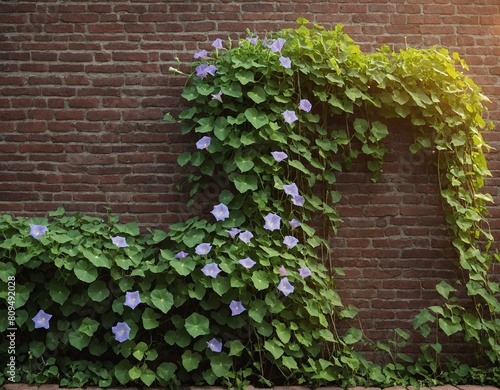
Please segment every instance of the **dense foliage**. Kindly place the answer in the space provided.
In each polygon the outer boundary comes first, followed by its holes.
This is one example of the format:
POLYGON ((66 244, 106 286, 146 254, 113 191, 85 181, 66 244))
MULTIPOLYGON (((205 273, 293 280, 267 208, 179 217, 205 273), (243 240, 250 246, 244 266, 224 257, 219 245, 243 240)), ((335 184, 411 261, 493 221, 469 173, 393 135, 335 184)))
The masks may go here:
MULTIPOLYGON (((483 152, 487 147, 480 132, 490 127, 482 118, 484 97, 477 86, 454 67, 465 62, 443 49, 418 50, 409 48, 396 54, 385 47, 375 54, 365 55, 339 27, 330 32, 299 19, 301 26, 264 37, 251 36, 238 42, 216 40, 211 51, 196 52, 194 68, 182 93, 189 106, 178 115, 183 134, 194 133, 197 146, 179 155, 180 166, 191 166, 190 193, 192 197, 217 175, 227 182, 208 218, 195 218, 171 226, 168 233, 157 230, 141 235, 136 224, 121 225, 111 216, 107 221, 79 215, 67 216, 60 209, 48 219, 1 218, 0 281, 9 287, 15 277, 15 306, 9 303, 8 287, 1 290, 11 312, 15 307, 17 379, 33 383, 57 382, 64 386, 129 384, 136 383, 176 388, 181 383, 203 383, 242 387, 248 383, 293 384, 381 385, 454 382, 470 379, 498 384, 500 333, 498 284, 490 280, 490 270, 500 257, 487 251, 492 238, 485 227, 489 195, 480 192, 488 172, 483 152), (337 229, 340 218, 334 207, 341 195, 335 190, 336 173, 350 168, 352 160, 363 154, 375 181, 381 173, 389 121, 400 117, 412 124, 416 135, 411 152, 430 147, 437 152, 442 196, 448 222, 452 228, 468 294, 474 299, 474 312, 469 311, 452 298, 455 288, 443 282, 436 287, 445 300, 442 306, 432 306, 417 315, 413 324, 427 337, 433 325, 448 337, 459 333, 478 346, 478 365, 471 368, 453 360, 448 366, 441 366, 439 339, 422 346, 422 355, 415 360, 397 350, 408 335, 398 329, 396 341, 377 346, 394 360, 383 367, 367 361, 353 347, 364 339, 361 330, 353 328, 338 332, 339 320, 356 317, 356 308, 344 307, 335 290, 334 278, 343 271, 334 267, 327 234, 337 229)), ((13 326, 5 315, 0 318, 0 332, 13 326)), ((8 340, 0 344, 1 349, 8 349, 8 340)), ((4 380, 11 378, 5 369, 4 380)))

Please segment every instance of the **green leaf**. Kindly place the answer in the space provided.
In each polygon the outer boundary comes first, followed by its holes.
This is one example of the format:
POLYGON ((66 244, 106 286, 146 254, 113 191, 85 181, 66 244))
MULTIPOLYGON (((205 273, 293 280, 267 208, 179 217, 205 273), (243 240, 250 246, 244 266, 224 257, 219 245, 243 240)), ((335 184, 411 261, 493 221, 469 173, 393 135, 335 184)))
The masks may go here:
POLYGON ((158 319, 162 316, 157 313, 153 312, 155 311, 149 307, 144 310, 142 317, 142 321, 144 329, 148 330, 157 328, 159 326, 159 322, 158 319))
POLYGON ((240 193, 244 193, 248 191, 256 191, 258 187, 258 185, 257 176, 253 175, 249 175, 239 174, 234 180, 234 184, 236 188, 240 193))
POLYGON ((66 301, 70 294, 70 290, 64 285, 58 281, 57 282, 54 278, 49 284, 49 293, 53 301, 61 305, 66 301))
POLYGON ((255 129, 258 129, 265 125, 269 122, 267 115, 262 112, 260 112, 256 109, 252 107, 251 108, 247 108, 245 111, 245 115, 246 119, 250 122, 255 129))
POLYGON ((178 165, 182 167, 186 165, 191 159, 191 153, 189 152, 183 152, 178 156, 177 161, 178 165))
POLYGON ((254 74, 252 71, 248 70, 241 70, 237 72, 236 72, 235 76, 242 85, 245 85, 249 83, 253 83, 255 81, 254 78, 254 74))
POLYGON ((215 356, 210 359, 210 365, 214 374, 218 377, 222 377, 224 378, 228 377, 233 363, 231 358, 226 353, 222 352, 215 356))
POLYGON ((455 323, 450 320, 445 319, 443 318, 439 318, 439 325, 440 327, 447 336, 450 336, 462 330, 463 329, 461 324, 459 323, 455 323))
POLYGON ((90 342, 92 338, 88 335, 84 333, 77 330, 76 330, 69 333, 69 342, 72 346, 81 351, 83 348, 87 347, 90 342))
POLYGON ((96 268, 91 264, 84 260, 81 260, 76 263, 74 268, 74 272, 78 279, 86 283, 91 283, 97 279, 98 273, 96 268))
POLYGON ((173 296, 168 290, 164 289, 156 289, 151 292, 151 301, 154 306, 160 310, 165 314, 170 310, 173 305, 173 296))
POLYGON ((100 323, 87 317, 85 318, 84 318, 78 329, 81 332, 88 336, 93 336, 93 335, 98 328, 100 323))
POLYGON ((260 86, 256 86, 252 89, 253 90, 248 92, 248 97, 253 100, 256 104, 260 104, 266 100, 266 94, 265 90, 261 87, 260 86))
POLYGON ((176 369, 177 369, 176 365, 174 363, 166 362, 162 362, 157 368, 157 376, 167 382, 174 378, 176 369))
POLYGON ((446 299, 448 299, 450 292, 456 291, 456 289, 451 286, 446 282, 445 281, 441 281, 437 286, 436 284, 436 289, 440 295, 444 297, 446 299))
POLYGON ((254 167, 254 163, 252 159, 248 156, 246 156, 238 155, 235 159, 235 163, 242 173, 249 171, 254 167))
POLYGON ((148 387, 153 383, 156 378, 156 377, 155 373, 144 365, 144 369, 140 377, 141 381, 148 387))
POLYGON ((254 300, 250 303, 250 307, 248 313, 248 314, 255 322, 260 323, 262 322, 267 312, 267 307, 265 303, 261 300, 254 300))
POLYGON ((292 370, 298 370, 298 366, 296 361, 293 357, 289 356, 283 356, 282 359, 283 365, 289 369, 292 370))
POLYGON ((350 345, 354 344, 358 342, 362 339, 362 334, 361 330, 354 328, 350 328, 347 332, 343 339, 345 343, 350 345))
POLYGON ((170 262, 171 267, 172 266, 179 275, 184 276, 191 274, 196 267, 196 263, 194 260, 190 259, 175 259, 171 261, 170 262))
POLYGON ((274 359, 279 359, 283 354, 284 353, 283 344, 277 340, 273 338, 274 339, 269 339, 265 341, 264 346, 264 348, 268 351, 273 355, 274 359))
POLYGON ((235 82, 231 82, 231 83, 222 85, 221 88, 223 95, 229 96, 231 97, 238 98, 242 97, 242 95, 241 84, 235 82))
POLYGON ((105 282, 101 280, 98 280, 89 285, 88 294, 91 299, 96 302, 101 302, 108 297, 110 293, 108 288, 105 282))
POLYGON ((185 319, 185 328, 188 333, 194 338, 200 336, 205 335, 210 333, 209 324, 209 319, 204 316, 197 313, 194 313, 185 319))
POLYGON ((267 273, 264 271, 254 271, 252 274, 252 280, 254 287, 258 290, 263 290, 269 287, 269 281, 267 273))
POLYGON ((378 121, 375 121, 371 123, 371 127, 370 131, 373 136, 375 137, 376 141, 379 141, 386 137, 389 133, 387 126, 378 121))
POLYGON ((195 100, 199 95, 198 91, 197 90, 194 86, 188 86, 186 87, 185 87, 181 95, 183 97, 187 100, 190 101, 195 100))
POLYGON ((231 340, 230 343, 230 349, 229 356, 240 356, 242 351, 246 348, 245 347, 240 340, 231 340))
POLYGON ((198 368, 200 361, 201 363, 202 356, 196 352, 193 353, 192 351, 188 350, 182 354, 182 364, 183 366, 186 370, 188 372, 192 371, 198 368))

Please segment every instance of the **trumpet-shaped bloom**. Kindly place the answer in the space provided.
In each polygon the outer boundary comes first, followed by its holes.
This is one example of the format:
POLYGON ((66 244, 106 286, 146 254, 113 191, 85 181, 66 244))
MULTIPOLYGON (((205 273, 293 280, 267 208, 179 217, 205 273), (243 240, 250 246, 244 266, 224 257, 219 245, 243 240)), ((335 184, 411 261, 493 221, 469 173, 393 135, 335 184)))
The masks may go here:
POLYGON ((279 268, 279 272, 280 276, 286 276, 288 275, 286 270, 284 266, 282 266, 279 268))
POLYGON ((283 67, 287 69, 291 68, 291 61, 288 57, 284 57, 282 55, 279 59, 280 62, 283 67))
POLYGON ((292 229, 296 228, 302 225, 301 224, 301 223, 295 219, 293 219, 289 221, 290 226, 291 224, 292 229))
POLYGON ((292 236, 285 236, 284 241, 283 239, 283 244, 284 244, 290 249, 296 246, 298 242, 298 239, 292 236))
POLYGON ((49 329, 50 326, 49 321, 51 319, 52 315, 47 313, 42 310, 39 310, 39 312, 32 319, 34 323, 35 328, 42 328, 49 329))
POLYGON ((287 277, 283 277, 285 278, 282 278, 278 286, 278 290, 282 292, 285 296, 287 296, 294 291, 294 289, 293 285, 289 282, 287 277))
POLYGON ((234 227, 229 230, 225 230, 225 232, 226 232, 232 237, 230 238, 234 238, 242 231, 239 229, 234 227))
POLYGON ((45 234, 48 230, 48 229, 46 226, 42 225, 30 224, 30 234, 33 238, 38 239, 45 234))
POLYGON ((249 269, 253 267, 253 266, 257 263, 250 258, 248 257, 244 259, 241 259, 238 261, 244 268, 249 269))
POLYGON ((175 256, 175 258, 182 259, 183 259, 188 256, 188 253, 184 252, 185 251, 182 251, 178 252, 175 256))
POLYGON ((202 268, 202 272, 203 272, 205 276, 209 276, 213 278, 217 278, 216 277, 221 271, 221 270, 216 263, 211 263, 206 265, 202 268))
POLYGON ((194 59, 208 59, 207 50, 202 50, 197 52, 194 55, 194 59))
POLYGON ((295 112, 290 110, 287 110, 282 113, 282 114, 286 123, 291 124, 295 122, 298 118, 295 112))
POLYGON ((258 37, 250 37, 246 38, 247 40, 248 41, 253 45, 256 45, 258 41, 258 37))
POLYGON ((196 142, 196 145, 197 149, 207 149, 209 146, 211 142, 211 138, 207 136, 205 136, 200 139, 200 140, 196 142))
POLYGON ((225 204, 221 203, 217 205, 216 205, 211 212, 214 216, 217 221, 223 221, 227 218, 229 217, 229 211, 228 207, 225 204))
POLYGON ((131 329, 127 324, 126 322, 119 322, 115 325, 117 326, 112 327, 112 331, 115 336, 115 339, 120 342, 120 343, 125 341, 128 340, 129 334, 131 329))
POLYGON ((312 107, 311 103, 306 99, 301 99, 299 103, 298 109, 308 112, 310 112, 310 111, 312 107))
POLYGON ((292 197, 292 203, 297 206, 303 206, 305 198, 299 195, 297 195, 292 197))
POLYGON ((280 162, 288 157, 287 153, 276 151, 275 152, 271 152, 271 154, 275 160, 275 161, 280 162))
POLYGON ((126 242, 125 238, 120 236, 116 236, 111 238, 113 244, 117 246, 119 248, 128 247, 128 245, 126 242))
POLYGON ((212 100, 217 100, 221 102, 222 102, 222 90, 220 91, 216 94, 212 94, 212 100))
POLYGON ((136 306, 141 303, 141 301, 138 290, 134 292, 126 292, 126 296, 124 305, 128 306, 133 309, 135 309, 136 306))
POLYGON ((280 52, 286 42, 286 40, 282 38, 277 38, 273 43, 268 46, 272 52, 280 52))
POLYGON ((265 223, 264 228, 271 231, 278 230, 280 229, 281 218, 276 214, 270 213, 265 217, 264 216, 265 223))
POLYGON ((232 300, 229 306, 232 312, 231 316, 235 316, 240 314, 246 310, 246 308, 242 305, 241 301, 236 301, 232 300))
POLYGON ((196 75, 199 77, 204 77, 208 74, 214 76, 218 68, 215 66, 213 65, 201 64, 195 68, 196 71, 196 75))
POLYGON ((221 49, 223 48, 222 41, 220 38, 217 38, 212 44, 213 47, 217 49, 221 49))
POLYGON ((206 243, 202 243, 198 245, 197 245, 195 249, 195 253, 199 255, 204 255, 208 254, 211 250, 212 246, 210 244, 206 243))
POLYGON ((253 238, 253 234, 252 233, 248 231, 244 231, 239 234, 238 238, 243 241, 243 242, 247 244, 250 242, 251 238, 253 238))
POLYGON ((292 197, 299 196, 298 188, 296 184, 294 183, 290 183, 292 184, 284 185, 283 184, 283 188, 286 194, 292 196, 292 197))
POLYGON ((303 278, 305 278, 311 275, 312 274, 309 268, 307 267, 301 267, 303 268, 299 268, 299 275, 303 278))
POLYGON ((209 341, 207 341, 207 346, 211 351, 216 352, 221 352, 222 350, 222 342, 218 341, 218 340, 214 338, 209 341))

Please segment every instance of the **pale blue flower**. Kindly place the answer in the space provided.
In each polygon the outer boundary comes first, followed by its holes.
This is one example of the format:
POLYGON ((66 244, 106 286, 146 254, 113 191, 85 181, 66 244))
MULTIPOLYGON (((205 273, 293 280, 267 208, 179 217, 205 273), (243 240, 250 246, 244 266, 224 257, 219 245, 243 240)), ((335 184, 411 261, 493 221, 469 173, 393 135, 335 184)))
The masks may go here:
POLYGON ((212 46, 216 49, 223 49, 222 42, 223 41, 219 38, 217 38, 212 44, 212 46))
POLYGON ((128 247, 128 245, 126 242, 125 238, 120 236, 114 236, 116 237, 111 237, 112 243, 118 247, 119 248, 128 247))
POLYGON ((300 100, 298 108, 301 110, 308 112, 310 112, 310 111, 312 107, 311 103, 307 99, 304 99, 300 100))
POLYGON ((208 254, 211 250, 212 246, 210 244, 206 243, 202 243, 195 247, 195 253, 199 255, 204 255, 208 254))
POLYGON ((217 100, 221 102, 222 102, 222 90, 220 91, 216 94, 212 94, 212 100, 217 100))
POLYGON ((286 270, 284 266, 282 266, 279 268, 279 272, 280 276, 286 276, 288 275, 286 270))
POLYGON ((244 231, 239 234, 238 238, 243 241, 243 242, 247 244, 250 242, 251 238, 253 238, 253 234, 252 233, 248 231, 244 231))
POLYGON ((304 268, 299 268, 299 275, 303 278, 305 278, 311 275, 312 274, 309 268, 307 267, 302 267, 304 268))
POLYGON ((280 62, 283 67, 287 69, 291 68, 291 61, 288 57, 284 57, 282 55, 279 59, 280 62))
POLYGON ((282 38, 277 38, 273 43, 268 46, 272 52, 280 52, 286 42, 286 40, 282 38))
POLYGON ((188 253, 184 252, 185 251, 182 251, 178 252, 175 256, 175 258, 182 259, 183 259, 188 256, 188 253))
POLYGON ((253 266, 257 263, 250 258, 248 256, 247 258, 241 259, 238 261, 244 268, 249 269, 253 267, 253 266))
POLYGON ((229 230, 225 230, 225 232, 226 232, 232 237, 230 238, 234 238, 242 231, 239 229, 234 227, 229 230))
POLYGON ((216 263, 211 263, 206 265, 202 268, 202 272, 203 272, 205 276, 209 276, 213 278, 217 278, 216 277, 221 271, 221 270, 216 263))
POLYGON ((284 185, 283 184, 283 188, 286 194, 292 196, 292 197, 299 196, 298 188, 296 184, 294 183, 290 183, 292 184, 284 185))
POLYGON ((112 331, 115 336, 115 339, 120 342, 124 342, 124 341, 128 340, 129 334, 131 329, 127 324, 126 322, 119 322, 115 325, 117 326, 112 327, 112 331))
POLYGON ((42 310, 39 310, 35 317, 32 318, 34 325, 35 328, 42 328, 49 329, 50 326, 49 321, 52 317, 52 315, 47 313, 42 310))
POLYGON ((248 42, 249 42, 253 45, 256 45, 258 41, 258 37, 251 37, 246 38, 248 42))
POLYGON ((211 351, 216 352, 221 352, 222 350, 222 342, 220 342, 216 339, 214 338, 209 341, 207 341, 207 346, 211 351))
POLYGON ((47 226, 42 225, 30 224, 30 234, 33 238, 38 239, 45 234, 48 230, 47 226))
POLYGON ((285 278, 282 278, 278 286, 278 290, 282 292, 285 296, 287 296, 294 291, 294 289, 293 285, 290 284, 287 277, 283 277, 285 278))
POLYGON ((214 76, 218 68, 215 66, 213 65, 201 64, 195 68, 196 71, 196 75, 199 77, 204 77, 208 74, 214 76))
POLYGON ((295 219, 293 219, 289 221, 290 226, 291 224, 292 229, 296 228, 302 225, 301 224, 301 223, 295 219))
POLYGON ((299 195, 296 195, 292 197, 292 203, 295 205, 299 206, 303 206, 305 200, 304 197, 303 197, 299 195))
POLYGON ((296 246, 299 241, 298 240, 298 239, 292 236, 285 236, 284 241, 283 239, 283 244, 284 244, 290 249, 296 246))
POLYGON ((276 152, 271 152, 271 154, 275 160, 276 162, 280 162, 288 157, 288 155, 286 153, 278 151, 274 151, 276 152))
POLYGON ((242 305, 241 301, 236 301, 232 300, 229 306, 232 312, 232 316, 235 316, 240 314, 246 310, 246 308, 242 305))
POLYGON ((211 142, 211 138, 207 136, 205 136, 200 139, 200 140, 196 142, 196 145, 197 149, 207 149, 209 146, 211 142))
POLYGON ((194 55, 194 59, 208 59, 207 50, 202 50, 197 52, 194 55))
POLYGON ((265 223, 264 228, 271 231, 278 230, 280 229, 281 218, 276 214, 270 213, 264 217, 265 223))
POLYGON ((289 124, 291 124, 298 120, 298 117, 297 117, 295 112, 290 110, 287 110, 283 112, 284 121, 289 124))
POLYGON ((133 309, 135 309, 135 307, 141 303, 141 301, 138 290, 134 292, 126 292, 126 296, 124 305, 127 306, 128 306, 133 309))
POLYGON ((216 205, 211 212, 214 216, 217 221, 223 221, 227 218, 229 217, 229 211, 228 207, 225 204, 221 203, 217 205, 216 205))

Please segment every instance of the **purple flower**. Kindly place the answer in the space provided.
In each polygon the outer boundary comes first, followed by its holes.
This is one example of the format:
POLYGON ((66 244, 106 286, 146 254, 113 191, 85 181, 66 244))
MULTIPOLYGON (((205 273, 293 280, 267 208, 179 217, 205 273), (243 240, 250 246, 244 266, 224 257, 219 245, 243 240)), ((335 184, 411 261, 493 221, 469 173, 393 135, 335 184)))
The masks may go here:
POLYGON ((300 100, 298 108, 301 110, 308 112, 310 112, 310 111, 312 107, 311 103, 306 99, 301 99, 303 100, 300 100))
POLYGON ((182 251, 178 252, 175 256, 175 258, 182 259, 183 259, 188 256, 188 253, 184 252, 185 251, 182 251))
POLYGON ((45 234, 48 230, 48 229, 46 226, 42 225, 30 224, 30 234, 33 238, 38 239, 45 234))
POLYGON ((284 244, 290 249, 296 246, 298 242, 298 239, 292 236, 285 236, 284 241, 283 239, 283 244, 284 244))
POLYGON ((138 290, 134 292, 126 292, 126 297, 124 305, 128 306, 133 309, 140 303, 141 303, 141 301, 138 290))
POLYGON ((211 142, 211 138, 207 136, 205 136, 200 139, 200 140, 196 142, 196 145, 197 149, 207 149, 209 146, 211 142))
POLYGON ((200 51, 195 53, 194 55, 194 59, 206 59, 208 58, 206 50, 202 50, 200 51))
POLYGON ((241 259, 238 261, 244 268, 249 269, 253 267, 253 266, 257 263, 248 257, 244 259, 241 259))
POLYGON ((286 276, 288 275, 286 270, 284 266, 281 266, 279 269, 280 276, 286 276))
POLYGON ((283 185, 283 188, 286 194, 292 196, 292 197, 299 196, 298 188, 296 184, 294 183, 292 183, 288 185, 283 185))
POLYGON ((296 228, 302 225, 301 224, 301 223, 295 219, 293 219, 288 223, 291 225, 292 229, 296 228))
POLYGON ((208 254, 211 250, 212 246, 210 244, 206 243, 200 243, 195 249, 195 253, 199 255, 204 255, 208 254))
POLYGON ((295 205, 299 206, 303 206, 305 198, 299 195, 297 195, 292 197, 292 203, 295 205))
POLYGON ((305 278, 311 275, 311 272, 309 268, 307 267, 302 267, 304 268, 299 268, 299 275, 303 278, 305 278))
POLYGON ((128 339, 131 328, 124 322, 119 322, 115 325, 117 326, 112 327, 112 331, 115 336, 115 339, 120 342, 124 342, 128 339))
POLYGON ((286 40, 282 38, 279 38, 276 40, 271 44, 269 46, 272 52, 280 52, 286 42, 286 40))
POLYGON ((271 231, 278 230, 280 229, 280 225, 281 219, 277 214, 269 213, 265 218, 264 216, 265 223, 264 228, 271 231))
POLYGON ((247 40, 248 41, 253 45, 256 45, 258 41, 258 37, 251 37, 246 38, 247 40))
POLYGON ((211 263, 206 265, 202 268, 202 272, 206 275, 204 276, 209 276, 213 278, 217 278, 216 277, 221 271, 221 270, 216 263, 211 263))
POLYGON ((279 59, 280 62, 283 67, 287 69, 291 68, 291 61, 288 57, 284 57, 282 55, 279 59))
POLYGON ((201 64, 195 68, 196 72, 196 75, 199 77, 204 77, 208 74, 214 76, 218 68, 215 66, 213 65, 201 64))
POLYGON ((252 233, 248 231, 244 231, 239 234, 238 238, 243 241, 243 242, 247 244, 250 242, 251 238, 253 238, 253 234, 252 233))
POLYGON ((219 38, 217 38, 212 44, 213 47, 217 49, 221 49, 223 48, 222 44, 222 40, 219 38))
POLYGON ((288 155, 286 153, 277 151, 275 152, 271 152, 272 155, 275 160, 275 161, 280 162, 288 157, 288 155))
POLYGON ((222 90, 220 91, 216 94, 212 94, 212 100, 217 100, 221 102, 222 102, 222 90))
POLYGON ((216 352, 221 352, 222 348, 222 342, 220 342, 216 339, 214 338, 209 341, 207 341, 207 346, 211 351, 216 352))
POLYGON ((230 238, 234 238, 242 231, 239 229, 234 227, 229 230, 225 230, 225 232, 226 232, 232 237, 230 238))
POLYGON ((287 296, 294 291, 294 287, 289 282, 287 277, 283 277, 285 278, 282 278, 278 286, 278 290, 282 292, 285 296, 287 296))
POLYGON ((295 112, 290 110, 287 110, 283 112, 284 121, 289 124, 291 124, 297 120, 298 118, 295 112))
POLYGON ((127 247, 128 247, 128 243, 127 245, 125 238, 120 236, 115 236, 117 237, 111 237, 112 243, 118 247, 118 248, 127 247))
POLYGON ((35 328, 42 328, 49 329, 49 320, 51 319, 52 315, 44 312, 43 310, 39 310, 35 317, 32 318, 35 328))
POLYGON ((221 203, 213 207, 212 213, 217 221, 223 221, 227 218, 229 217, 229 210, 227 206, 222 203, 221 203))
POLYGON ((235 316, 240 314, 246 310, 246 308, 242 305, 241 301, 236 301, 232 300, 229 306, 232 312, 232 316, 235 316))

